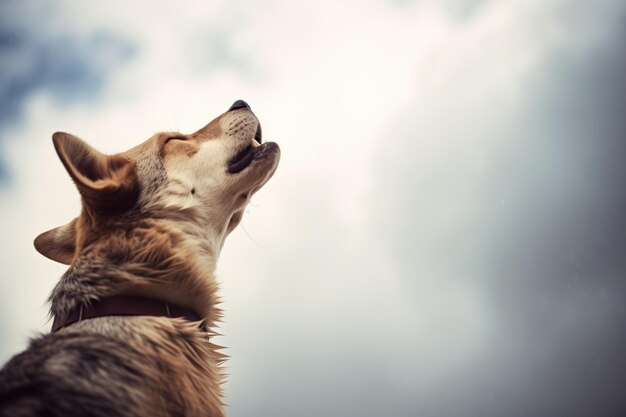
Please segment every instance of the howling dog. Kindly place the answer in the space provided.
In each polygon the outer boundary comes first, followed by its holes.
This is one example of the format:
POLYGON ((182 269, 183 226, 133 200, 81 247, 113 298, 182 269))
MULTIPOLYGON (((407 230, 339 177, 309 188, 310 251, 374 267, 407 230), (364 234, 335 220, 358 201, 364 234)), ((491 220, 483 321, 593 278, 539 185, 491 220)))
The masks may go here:
POLYGON ((276 170, 280 156, 279 146, 272 142, 263 143, 259 121, 246 102, 238 100, 227 111, 193 134, 170 132, 156 134, 141 145, 119 154, 103 155, 75 136, 58 132, 53 135, 54 148, 81 195, 82 207, 80 215, 69 223, 46 232, 36 238, 35 247, 44 256, 70 266, 49 297, 53 321, 52 332, 33 340, 26 351, 12 358, 0 372, 0 416, 147 416, 224 416, 221 365, 226 358, 210 340, 212 326, 220 317, 214 272, 218 256, 227 236, 239 223, 251 196, 267 182, 276 170))

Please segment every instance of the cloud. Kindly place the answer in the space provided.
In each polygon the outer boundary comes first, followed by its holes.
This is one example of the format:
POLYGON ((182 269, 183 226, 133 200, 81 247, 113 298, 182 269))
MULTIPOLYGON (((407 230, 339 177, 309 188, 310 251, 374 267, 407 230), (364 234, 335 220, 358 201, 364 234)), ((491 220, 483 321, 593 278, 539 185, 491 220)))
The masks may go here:
MULTIPOLYGON (((372 191, 372 223, 401 272, 403 290, 419 295, 458 285, 479 292, 481 304, 488 309, 481 349, 465 356, 466 363, 446 380, 447 392, 431 396, 426 392, 418 396, 415 413, 429 415, 501 415, 520 412, 530 415, 614 413, 624 406, 615 387, 619 378, 626 339, 606 331, 623 323, 621 308, 626 291, 623 281, 624 225, 621 214, 626 207, 626 193, 616 187, 611 179, 625 176, 622 160, 626 127, 617 113, 625 107, 626 61, 620 53, 624 12, 603 16, 603 31, 581 31, 588 17, 612 10, 608 2, 584 14, 546 19, 556 37, 544 36, 543 27, 534 20, 536 9, 515 16, 516 24, 541 35, 544 47, 511 44, 515 24, 489 35, 464 51, 468 60, 485 51, 498 58, 477 66, 452 68, 440 85, 398 116, 400 126, 390 127, 396 140, 384 145, 378 167, 378 187, 372 191), (515 62, 524 62, 523 71, 516 71, 515 62)), ((437 344, 464 344, 466 338, 453 329, 468 316, 464 313, 462 318, 451 316, 452 321, 438 321, 446 337, 437 344)), ((446 307, 453 312, 460 308, 452 301, 446 307)))
MULTIPOLYGON (((445 13, 454 18, 467 19, 473 17, 473 15, 479 11, 481 7, 489 3, 488 1, 482 0, 442 0, 436 3, 445 13)), ((392 0, 392 2, 400 6, 414 6, 415 4, 426 3, 414 0, 392 0)))
POLYGON ((571 2, 552 0, 538 5, 525 2, 408 2, 400 5, 381 2, 216 2, 175 4, 168 2, 98 3, 62 2, 58 21, 40 35, 41 39, 65 32, 56 27, 73 27, 66 44, 80 56, 96 33, 105 33, 135 48, 133 59, 106 71, 98 94, 61 100, 48 85, 29 92, 21 107, 22 123, 13 129, 21 140, 5 141, 3 155, 16 172, 0 201, 4 221, 0 257, 8 278, 0 281, 1 302, 2 359, 24 347, 27 334, 45 328, 43 300, 64 268, 40 258, 32 249, 33 236, 72 217, 79 211, 77 194, 49 144, 50 133, 58 129, 76 133, 102 151, 115 152, 129 148, 159 130, 194 131, 239 97, 248 100, 261 119, 266 139, 279 141, 284 154, 275 178, 255 197, 239 229, 229 238, 217 268, 227 314, 219 343, 229 346, 227 397, 233 415, 442 415, 575 414, 589 406, 607 412, 620 405, 619 384, 612 384, 622 366, 623 339, 613 332, 622 316, 623 227, 618 221, 626 200, 619 185, 622 177, 624 85, 620 23, 625 11, 619 1, 571 2))
MULTIPOLYGON (((9 2, 0 3, 0 60, 3 64, 0 82, 0 138, 5 139, 7 127, 14 125, 20 121, 24 104, 32 95, 45 90, 60 107, 77 101, 91 99, 100 92, 110 71, 121 63, 131 59, 135 51, 132 44, 119 36, 101 29, 95 29, 79 37, 65 27, 56 27, 55 22, 59 17, 59 2, 44 2, 41 8, 32 9, 22 2, 9 2)), ((7 176, 7 166, 0 160, 0 178, 7 176)))

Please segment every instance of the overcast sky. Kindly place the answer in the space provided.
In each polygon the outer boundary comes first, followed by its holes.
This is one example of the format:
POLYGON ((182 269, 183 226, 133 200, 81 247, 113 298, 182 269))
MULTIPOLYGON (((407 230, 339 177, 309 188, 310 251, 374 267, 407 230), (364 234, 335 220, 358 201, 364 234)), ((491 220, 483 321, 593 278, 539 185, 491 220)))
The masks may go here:
POLYGON ((0 1, 0 223, 4 231, 0 240, 0 363, 25 347, 30 336, 49 329, 45 299, 65 268, 38 255, 31 244, 36 234, 69 221, 79 212, 79 197, 52 148, 51 135, 57 129, 74 133, 106 153, 126 150, 160 130, 196 131, 238 99, 248 100, 263 125, 264 138, 280 143, 283 158, 275 177, 254 197, 241 226, 227 240, 218 268, 226 314, 218 343, 228 346, 230 379, 225 388, 231 416, 614 416, 626 410, 626 280, 626 117, 626 4, 619 0, 482 1, 478 0, 328 1, 236 2, 0 1))

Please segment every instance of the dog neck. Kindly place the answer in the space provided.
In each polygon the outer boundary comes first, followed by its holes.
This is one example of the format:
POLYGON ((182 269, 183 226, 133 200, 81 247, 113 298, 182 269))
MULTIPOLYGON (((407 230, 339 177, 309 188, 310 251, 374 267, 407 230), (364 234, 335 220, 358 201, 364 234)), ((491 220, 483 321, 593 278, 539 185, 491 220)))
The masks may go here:
POLYGON ((98 237, 84 246, 50 295, 51 315, 57 320, 65 321, 71 311, 105 297, 118 296, 147 297, 193 310, 210 326, 222 316, 218 307, 217 284, 214 278, 217 257, 223 242, 221 233, 203 228, 194 213, 180 209, 173 212, 156 212, 133 222, 129 228, 129 219, 120 219, 119 224, 124 226, 109 225, 107 229, 98 231, 98 237))

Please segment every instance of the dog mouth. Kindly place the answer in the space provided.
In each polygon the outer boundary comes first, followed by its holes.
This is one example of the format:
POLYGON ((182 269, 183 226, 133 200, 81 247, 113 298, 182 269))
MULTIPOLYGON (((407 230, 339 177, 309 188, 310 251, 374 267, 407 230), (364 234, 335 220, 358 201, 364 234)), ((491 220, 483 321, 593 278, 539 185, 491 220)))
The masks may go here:
POLYGON ((228 163, 228 173, 235 174, 241 172, 250 165, 255 158, 258 149, 262 148, 262 131, 259 123, 253 139, 249 144, 238 151, 235 155, 228 163))

